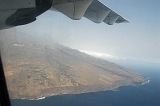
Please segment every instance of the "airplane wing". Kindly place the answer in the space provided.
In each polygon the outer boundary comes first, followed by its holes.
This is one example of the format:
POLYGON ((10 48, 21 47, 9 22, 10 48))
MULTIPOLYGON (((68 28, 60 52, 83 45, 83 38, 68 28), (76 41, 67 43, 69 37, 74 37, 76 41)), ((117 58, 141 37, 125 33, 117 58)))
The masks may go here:
POLYGON ((96 23, 100 23, 103 22, 109 25, 113 25, 115 23, 119 23, 130 22, 128 21, 118 14, 100 2, 101 1, 95 0, 63 0, 61 1, 56 1, 54 2, 53 0, 52 6, 52 10, 56 10, 64 14, 70 18, 76 20, 78 20, 82 18, 83 17, 85 17, 90 20, 96 23))
POLYGON ((55 10, 60 12, 64 14, 70 18, 75 20, 79 20, 83 17, 85 17, 90 20, 96 23, 101 23, 103 22, 109 25, 113 25, 115 23, 119 23, 130 22, 109 8, 99 1, 97 0, 21 0, 0 0, 0 29, 5 29, 10 28, 15 26, 24 25, 35 21, 38 16, 50 9, 55 11, 55 10))

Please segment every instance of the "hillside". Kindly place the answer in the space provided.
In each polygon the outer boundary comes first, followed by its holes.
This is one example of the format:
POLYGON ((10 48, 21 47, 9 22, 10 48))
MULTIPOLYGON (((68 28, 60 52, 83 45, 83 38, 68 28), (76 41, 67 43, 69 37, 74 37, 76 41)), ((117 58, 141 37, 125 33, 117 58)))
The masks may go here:
POLYGON ((11 99, 12 98, 36 98, 56 95, 67 94, 72 94, 92 92, 102 91, 115 89, 120 86, 139 84, 140 83, 145 82, 146 79, 140 75, 129 70, 125 68, 110 62, 90 56, 86 54, 70 48, 65 46, 54 43, 50 40, 45 41, 44 39, 40 39, 37 37, 32 37, 29 35, 27 35, 20 33, 12 37, 9 35, 1 36, 1 42, 3 42, 2 51, 2 55, 4 64, 5 74, 7 79, 7 83, 11 99))

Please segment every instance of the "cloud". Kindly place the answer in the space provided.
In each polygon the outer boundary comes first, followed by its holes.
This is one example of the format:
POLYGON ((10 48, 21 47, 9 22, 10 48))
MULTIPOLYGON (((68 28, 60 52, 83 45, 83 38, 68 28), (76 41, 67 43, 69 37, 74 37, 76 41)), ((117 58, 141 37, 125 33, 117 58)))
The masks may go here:
POLYGON ((106 59, 110 59, 123 60, 127 60, 127 58, 123 58, 111 55, 106 53, 102 53, 90 51, 83 50, 79 50, 79 51, 87 54, 95 57, 106 59))

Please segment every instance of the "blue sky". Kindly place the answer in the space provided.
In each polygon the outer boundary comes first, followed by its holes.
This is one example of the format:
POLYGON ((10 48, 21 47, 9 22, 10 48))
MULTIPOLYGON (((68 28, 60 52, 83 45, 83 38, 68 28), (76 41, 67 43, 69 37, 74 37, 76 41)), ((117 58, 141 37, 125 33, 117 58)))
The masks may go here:
POLYGON ((27 33, 33 34, 37 36, 43 36, 49 38, 47 39, 52 39, 57 42, 76 49, 86 50, 91 51, 110 54, 116 56, 126 58, 139 59, 149 61, 160 62, 160 20, 159 22, 160 16, 160 0, 101 0, 102 4, 103 3, 116 12, 122 16, 130 21, 130 23, 122 24, 116 24, 112 26, 107 25, 104 23, 96 24, 85 18, 83 18, 79 21, 75 21, 69 18, 58 12, 48 11, 42 15, 38 17, 37 21, 28 25, 16 28, 17 31, 21 31, 27 33))

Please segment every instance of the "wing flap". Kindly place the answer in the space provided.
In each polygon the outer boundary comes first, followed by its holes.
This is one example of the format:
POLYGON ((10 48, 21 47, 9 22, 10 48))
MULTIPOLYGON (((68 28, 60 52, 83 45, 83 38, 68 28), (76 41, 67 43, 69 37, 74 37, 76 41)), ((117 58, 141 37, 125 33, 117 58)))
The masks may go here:
POLYGON ((92 21, 96 23, 100 23, 103 22, 103 21, 107 15, 108 15, 111 10, 103 4, 97 0, 94 0, 87 10, 85 14, 84 15, 85 17, 92 21))
POLYGON ((70 18, 76 20, 78 20, 82 18, 83 16, 96 23, 100 23, 103 22, 109 25, 113 25, 115 23, 119 23, 130 22, 128 21, 106 6, 99 1, 97 0, 55 0, 53 1, 52 10, 56 11, 54 10, 56 10, 64 14, 70 18))
POLYGON ((129 21, 120 16, 116 21, 115 23, 123 23, 121 22, 126 23, 124 22, 128 23, 129 21))
POLYGON ((69 2, 65 1, 64 3, 59 3, 53 4, 53 6, 52 7, 61 12, 70 18, 76 20, 78 20, 82 18, 90 4, 91 4, 92 0, 80 0, 76 1, 74 0, 69 2))
POLYGON ((120 16, 116 13, 114 11, 110 11, 110 12, 104 20, 105 23, 109 25, 113 25, 117 20, 120 16))

